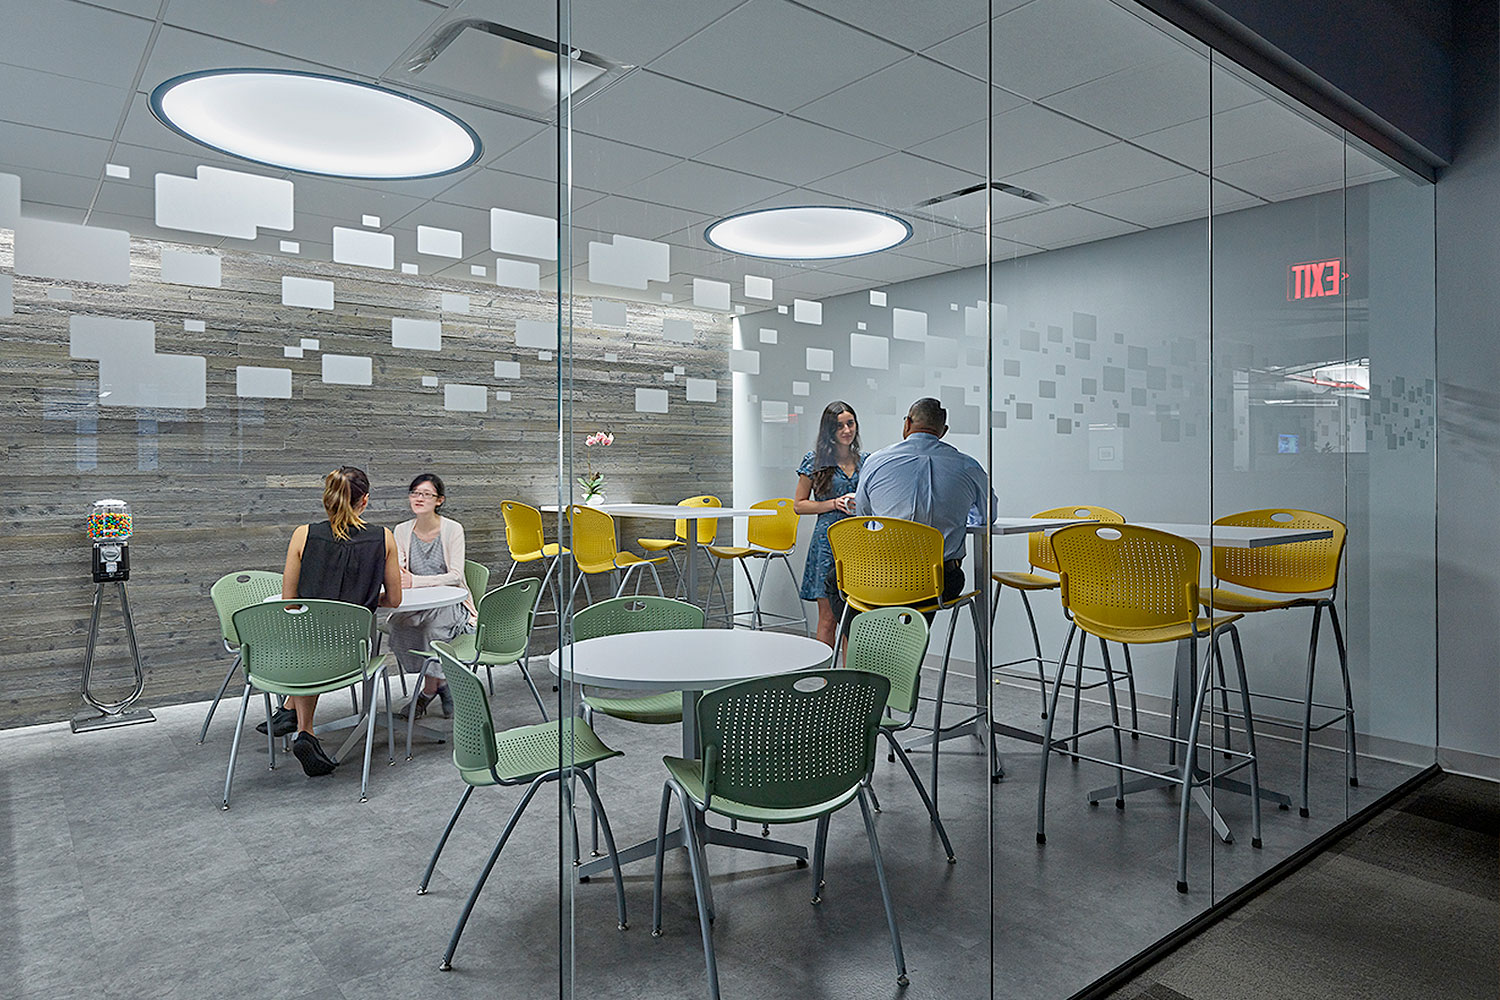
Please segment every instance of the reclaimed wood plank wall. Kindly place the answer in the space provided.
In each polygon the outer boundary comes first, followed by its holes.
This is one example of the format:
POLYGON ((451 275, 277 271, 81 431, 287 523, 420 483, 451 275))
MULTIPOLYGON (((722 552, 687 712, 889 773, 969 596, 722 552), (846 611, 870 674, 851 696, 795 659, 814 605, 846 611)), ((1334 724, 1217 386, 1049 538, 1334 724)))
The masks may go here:
MULTIPOLYGON (((583 475, 583 437, 598 428, 615 432, 615 445, 592 457, 607 476, 611 499, 670 501, 701 493, 731 495, 730 319, 699 309, 630 302, 628 329, 590 328, 590 298, 573 302, 573 347, 548 360, 514 343, 517 318, 556 323, 557 297, 471 283, 222 249, 222 288, 189 287, 160 281, 161 242, 132 240, 131 283, 123 288, 14 277, 14 316, 0 319, 0 410, 3 414, 4 501, 0 514, 0 728, 69 718, 82 707, 78 689, 93 593, 84 512, 96 498, 121 497, 136 515, 129 594, 147 676, 144 706, 209 698, 228 667, 208 589, 224 573, 246 568, 280 569, 293 527, 322 517, 320 477, 343 462, 365 468, 373 484, 368 520, 391 527, 409 516, 405 485, 417 472, 436 471, 447 484, 449 515, 465 524, 469 555, 502 578, 509 566, 499 502, 510 497, 542 505, 558 498, 559 410, 583 475), (101 406, 97 362, 69 357, 69 320, 74 314, 154 321, 157 353, 207 357, 207 398, 201 411, 101 406), (282 275, 317 277, 336 283, 336 305, 332 312, 289 307, 281 303, 282 275), (241 398, 236 389, 237 366, 291 369, 291 399, 241 398), (390 342, 393 315, 443 320, 441 351, 395 350, 390 342), (327 385, 320 379, 323 353, 371 357, 373 386, 327 385), (444 382, 486 385, 486 413, 444 410, 444 382), (668 415, 636 413, 635 388, 666 388, 672 398, 668 415), (717 401, 687 403, 682 389, 687 376, 717 381, 717 401), (661 323, 668 318, 692 321, 697 333, 691 344, 664 341, 661 323), (439 313, 443 292, 470 296, 469 314, 439 313), (520 362, 519 379, 496 379, 495 361, 520 362), (286 356, 304 337, 319 340, 319 349, 286 356), (204 323, 204 333, 184 330, 189 320, 204 323)), ((129 689, 128 658, 113 589, 107 589, 95 690, 118 698, 129 689)), ((622 524, 624 540, 671 530, 660 521, 622 524)), ((12 271, 10 234, 0 232, 0 274, 12 271)))

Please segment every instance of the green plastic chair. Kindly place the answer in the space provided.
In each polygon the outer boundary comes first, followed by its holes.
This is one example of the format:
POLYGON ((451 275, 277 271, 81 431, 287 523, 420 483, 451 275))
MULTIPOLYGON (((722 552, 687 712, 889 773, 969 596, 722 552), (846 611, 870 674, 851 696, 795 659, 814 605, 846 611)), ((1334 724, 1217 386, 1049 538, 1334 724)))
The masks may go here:
POLYGON ((466 587, 469 591, 476 608, 482 596, 486 593, 491 573, 488 567, 472 560, 466 560, 464 574, 466 587))
MULTIPOLYGON (((373 614, 364 607, 332 600, 293 599, 247 606, 233 613, 232 623, 240 641, 240 653, 245 669, 246 680, 225 783, 222 809, 229 809, 232 778, 250 697, 257 690, 264 694, 271 768, 275 769, 275 739, 271 732, 271 694, 289 696, 322 694, 361 684, 365 690, 367 727, 360 801, 366 801, 375 723, 373 684, 385 678, 386 659, 372 665, 370 655, 373 614)), ((388 685, 386 701, 388 747, 391 764, 395 760, 388 685)))
POLYGON ((211 587, 210 596, 220 621, 222 638, 226 651, 236 654, 207 712, 199 734, 198 745, 203 745, 213 715, 241 664, 239 649, 240 641, 235 630, 232 617, 235 611, 281 593, 283 582, 281 573, 252 570, 245 570, 224 575, 211 587))
MULTIPOLYGON (((934 803, 895 734, 910 728, 914 720, 919 698, 921 666, 928 647, 929 629, 924 617, 912 608, 894 607, 861 613, 853 618, 849 637, 847 666, 881 675, 890 682, 890 692, 880 729, 889 746, 891 759, 899 759, 907 771, 939 834, 950 864, 957 863, 952 846, 934 803)), ((868 788, 876 810, 881 808, 872 788, 868 788)))
MULTIPOLYGON (((601 601, 575 613, 572 624, 573 640, 579 641, 604 635, 671 629, 702 629, 705 623, 705 614, 701 608, 685 602, 661 597, 637 596, 601 601)), ((682 697, 680 692, 672 691, 632 697, 606 697, 584 691, 584 719, 591 721, 594 713, 648 725, 674 724, 682 721, 682 697)))
MULTIPOLYGON (((432 645, 443 666, 454 701, 453 760, 466 786, 439 840, 416 892, 424 896, 439 857, 475 787, 527 785, 471 891, 447 947, 440 969, 450 971, 456 947, 481 891, 523 812, 543 783, 559 780, 569 815, 573 812, 569 779, 576 776, 586 790, 603 827, 614 876, 620 931, 628 928, 621 870, 612 833, 595 787, 586 771, 602 761, 622 754, 605 746, 584 721, 572 718, 512 729, 496 734, 484 685, 468 666, 460 662, 451 645, 437 641, 432 645)), ((573 831, 575 864, 579 857, 576 825, 573 831)))
POLYGON ((890 693, 890 680, 867 670, 837 669, 784 674, 734 684, 703 694, 696 711, 703 756, 701 760, 663 757, 669 776, 665 783, 658 820, 653 897, 653 937, 661 934, 663 864, 668 810, 674 794, 679 800, 705 954, 710 1000, 721 996, 711 931, 713 909, 700 827, 707 812, 754 823, 781 824, 817 820, 813 904, 821 902, 829 816, 855 799, 859 801, 890 931, 899 985, 908 983, 900 939, 864 781, 873 766, 878 735, 890 693))

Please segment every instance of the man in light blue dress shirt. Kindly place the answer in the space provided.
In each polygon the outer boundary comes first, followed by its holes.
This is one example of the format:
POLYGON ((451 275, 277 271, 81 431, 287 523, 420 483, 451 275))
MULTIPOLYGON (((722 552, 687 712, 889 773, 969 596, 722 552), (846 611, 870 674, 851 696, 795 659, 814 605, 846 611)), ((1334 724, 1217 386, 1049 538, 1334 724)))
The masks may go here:
POLYGON ((902 441, 875 452, 865 462, 856 493, 856 514, 897 517, 928 524, 940 530, 944 537, 945 578, 943 599, 949 600, 963 592, 964 576, 961 564, 966 550, 967 525, 985 523, 984 509, 988 506, 990 519, 996 516, 997 503, 983 466, 972 457, 941 441, 948 429, 946 411, 939 401, 927 396, 913 403, 904 421, 902 441))

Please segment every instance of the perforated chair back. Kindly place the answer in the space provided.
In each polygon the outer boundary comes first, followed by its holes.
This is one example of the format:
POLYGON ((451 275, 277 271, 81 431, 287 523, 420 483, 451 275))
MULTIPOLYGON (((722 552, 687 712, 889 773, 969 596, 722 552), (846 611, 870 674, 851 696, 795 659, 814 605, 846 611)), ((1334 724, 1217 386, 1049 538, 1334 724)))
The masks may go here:
POLYGON ((1062 528, 1052 534, 1051 541, 1060 575, 1062 605, 1090 632, 1115 634, 1195 622, 1199 599, 1200 550, 1195 542, 1160 530, 1127 524, 1111 525, 1080 524, 1062 528))
POLYGON ((263 599, 281 594, 284 576, 280 573, 255 570, 245 570, 224 575, 211 587, 210 596, 219 618, 223 640, 231 648, 238 646, 240 642, 233 623, 233 614, 241 608, 260 603, 263 599))
POLYGON ((677 600, 653 596, 636 596, 605 600, 578 611, 573 617, 572 632, 575 642, 601 636, 645 631, 687 629, 700 629, 704 627, 705 614, 702 608, 677 600))
POLYGON ((1248 511, 1225 516, 1213 521, 1215 526, 1242 526, 1290 529, 1325 529, 1334 532, 1331 538, 1255 548, 1213 547, 1213 573, 1220 581, 1251 589, 1284 594, 1314 593, 1336 587, 1347 533, 1343 523, 1332 517, 1309 511, 1283 508, 1248 511))
MULTIPOLYGON (((695 519, 697 527, 697 540, 700 545, 710 545, 716 540, 718 519, 695 519)), ((716 497, 711 495, 701 495, 681 500, 677 506, 702 507, 722 507, 721 501, 716 497)), ((687 518, 674 521, 676 538, 685 541, 688 536, 688 522, 687 518)))
POLYGON ((241 643, 241 652, 249 678, 259 689, 284 694, 288 688, 306 688, 360 675, 369 669, 370 639, 373 616, 370 610, 357 605, 331 600, 295 599, 246 606, 233 614, 233 624, 241 643))
POLYGON ((486 592, 491 574, 489 568, 482 564, 471 560, 466 560, 464 573, 466 586, 469 591, 472 601, 477 605, 486 592))
POLYGON ((942 533, 931 526, 900 518, 856 516, 838 521, 828 528, 828 539, 833 553, 839 589, 854 601, 871 606, 917 606, 939 600, 943 586, 944 539, 942 533))
POLYGON ((885 677, 864 670, 838 669, 778 675, 730 685, 704 694, 696 710, 702 745, 704 786, 709 803, 717 795, 745 805, 764 808, 802 809, 833 800, 857 787, 873 766, 880 721, 889 696, 890 683, 885 677))
MULTIPOLYGON (((1036 518, 1070 518, 1089 519, 1097 522, 1113 524, 1125 523, 1125 518, 1117 512, 1108 508, 1089 505, 1073 505, 1053 508, 1031 515, 1036 518)), ((1051 545, 1046 533, 1039 531, 1028 534, 1029 563, 1033 567, 1057 573, 1051 545)))
POLYGON ((929 627, 921 614, 910 608, 894 607, 865 612, 853 617, 848 644, 847 667, 879 674, 890 682, 888 709, 910 716, 917 707, 921 666, 929 644, 929 627))
POLYGON ((752 504, 752 509, 777 511, 775 517, 749 517, 747 528, 747 541, 752 546, 779 552, 789 552, 795 548, 800 518, 794 511, 792 498, 774 498, 752 504))
POLYGON ((484 595, 478 606, 478 621, 476 626, 475 647, 478 654, 488 654, 507 662, 519 659, 525 655, 529 643, 542 583, 541 578, 525 576, 484 595))
POLYGON ((536 558, 544 548, 544 530, 541 512, 536 508, 518 501, 508 500, 501 503, 507 547, 513 562, 536 558))
POLYGON ((610 571, 616 568, 617 548, 614 521, 609 514, 587 506, 579 505, 570 505, 567 510, 572 529, 570 544, 576 565, 585 573, 597 573, 610 571))
MULTIPOLYGON (((438 655, 454 703, 453 726, 453 762, 467 780, 471 774, 490 774, 498 761, 494 724, 484 684, 472 670, 457 659, 451 645, 437 640, 431 647, 438 655)), ((482 781, 470 783, 491 783, 482 781)))

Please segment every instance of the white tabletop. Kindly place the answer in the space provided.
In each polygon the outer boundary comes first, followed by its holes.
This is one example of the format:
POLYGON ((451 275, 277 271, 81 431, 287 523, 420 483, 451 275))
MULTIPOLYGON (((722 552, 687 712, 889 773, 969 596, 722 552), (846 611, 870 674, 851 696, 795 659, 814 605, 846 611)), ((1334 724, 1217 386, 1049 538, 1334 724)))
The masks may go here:
POLYGON ((1133 522, 1140 526, 1157 529, 1189 539, 1201 545, 1230 548, 1252 548, 1331 538, 1333 533, 1328 529, 1317 529, 1231 526, 1185 523, 1147 523, 1133 522))
MULTIPOLYGON (((990 535, 1005 535, 1024 534, 1042 530, 1049 531, 1073 524, 1082 523, 1091 523, 1094 519, 1086 518, 1045 518, 1023 517, 997 517, 990 523, 990 535)), ((972 534, 984 534, 985 525, 970 525, 967 530, 972 534)))
MULTIPOLYGON (((740 629, 688 629, 635 632, 597 637, 572 644, 569 669, 573 681, 588 685, 641 691, 708 690, 739 681, 827 665, 833 651, 818 640, 781 633, 740 629)), ((560 649, 549 654, 549 667, 556 676, 562 674, 560 649)))
MULTIPOLYGON (((620 503, 605 503, 591 507, 615 517, 632 517, 662 520, 691 520, 730 517, 774 516, 778 511, 766 509, 723 507, 682 506, 666 504, 620 503)), ((556 505, 547 505, 540 508, 543 512, 556 513, 560 508, 556 505)))
MULTIPOLYGON (((382 607, 377 610, 383 611, 404 611, 427 610, 461 603, 470 597, 467 588, 445 585, 429 587, 403 589, 401 606, 396 609, 382 607)), ((279 595, 272 595, 263 599, 263 604, 285 600, 279 595)))

